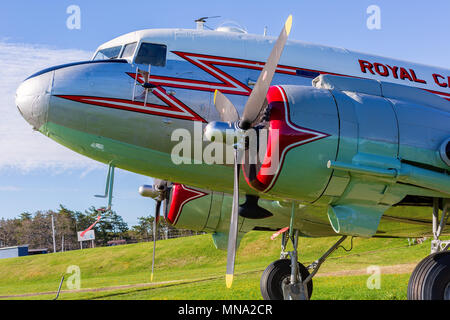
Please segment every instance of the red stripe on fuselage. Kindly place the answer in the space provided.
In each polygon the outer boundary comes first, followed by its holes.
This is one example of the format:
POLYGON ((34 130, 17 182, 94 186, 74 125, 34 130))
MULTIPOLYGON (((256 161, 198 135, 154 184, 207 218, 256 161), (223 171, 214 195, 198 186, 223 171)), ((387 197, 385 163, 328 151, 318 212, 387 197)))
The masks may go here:
MULTIPOLYGON (((169 96, 162 87, 168 87, 199 91, 213 92, 219 89, 223 94, 245 95, 249 95, 253 90, 237 79, 216 67, 216 66, 231 67, 258 70, 262 70, 265 64, 263 62, 233 58, 207 55, 177 51, 173 51, 173 53, 196 66, 221 82, 215 82, 181 78, 154 75, 150 75, 149 81, 153 84, 158 87, 158 91, 154 92, 157 97, 169 106, 151 104, 147 104, 148 107, 158 109, 156 110, 144 110, 127 106, 122 106, 112 103, 86 102, 86 100, 82 101, 83 96, 72 96, 68 95, 60 97, 81 102, 107 107, 162 116, 189 120, 207 122, 181 101, 177 99, 173 96, 169 96), (174 110, 185 111, 184 115, 169 114, 166 112, 174 110)), ((281 65, 276 68, 276 73, 297 76, 297 70, 322 74, 326 74, 356 78, 363 78, 361 77, 296 67, 281 65)), ((108 98, 90 97, 85 98, 96 98, 124 103, 123 102, 142 107, 143 103, 129 100, 108 98)), ((427 89, 422 89, 438 95, 442 98, 450 101, 450 93, 446 93, 427 89)), ((137 81, 142 84, 144 82, 142 77, 138 74, 137 81)), ((136 79, 136 73, 127 73, 131 78, 136 79)))
POLYGON ((155 93, 158 97, 170 106, 167 106, 145 103, 141 102, 123 99, 88 96, 64 95, 54 95, 57 97, 61 98, 86 104, 94 105, 116 109, 124 110, 142 113, 168 117, 187 120, 206 122, 206 120, 201 117, 181 102, 182 101, 176 100, 176 101, 180 106, 175 105, 174 103, 170 101, 160 93, 155 93))

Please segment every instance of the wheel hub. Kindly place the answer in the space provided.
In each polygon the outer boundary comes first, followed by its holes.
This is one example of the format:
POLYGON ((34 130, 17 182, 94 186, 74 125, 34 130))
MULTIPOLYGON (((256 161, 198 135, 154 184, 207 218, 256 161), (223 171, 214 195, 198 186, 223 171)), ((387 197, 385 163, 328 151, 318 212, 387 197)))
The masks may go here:
POLYGON ((449 282, 446 287, 444 291, 444 300, 450 300, 450 282, 449 282))

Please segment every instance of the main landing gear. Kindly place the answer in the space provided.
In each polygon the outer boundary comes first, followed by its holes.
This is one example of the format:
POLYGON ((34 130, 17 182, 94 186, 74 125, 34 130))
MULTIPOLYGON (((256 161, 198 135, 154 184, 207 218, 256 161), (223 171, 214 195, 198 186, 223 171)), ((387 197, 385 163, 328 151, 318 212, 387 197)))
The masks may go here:
POLYGON ((442 232, 445 227, 450 214, 450 199, 434 199, 433 204, 433 239, 431 245, 431 255, 422 260, 415 268, 410 278, 408 285, 408 290, 407 294, 408 300, 450 300, 450 251, 447 250, 450 248, 450 240, 444 241, 439 239, 442 232), (442 208, 441 218, 439 220, 439 210, 441 204, 442 208))
MULTIPOLYGON (((292 229, 294 216, 292 213, 289 235, 283 233, 281 258, 269 265, 263 273, 260 284, 262 296, 267 300, 307 300, 311 297, 313 288, 312 279, 321 265, 331 253, 335 251, 346 238, 346 236, 341 237, 322 257, 307 267, 298 262, 298 230, 292 229), (292 251, 285 252, 286 244, 290 238, 294 247, 292 251)), ((431 255, 422 260, 413 271, 408 284, 407 296, 409 300, 450 300, 450 240, 439 240, 450 216, 450 199, 434 199, 433 206, 433 239, 431 245, 431 255)))
POLYGON ((293 204, 289 234, 283 233, 282 238, 281 252, 280 259, 270 264, 263 272, 260 283, 260 287, 262 295, 265 300, 309 300, 312 294, 313 288, 312 278, 317 272, 322 264, 330 254, 336 250, 339 246, 348 236, 343 236, 320 258, 307 267, 298 262, 298 237, 299 231, 293 229, 294 208, 293 204), (289 239, 292 241, 293 251, 286 251, 286 246, 289 239))

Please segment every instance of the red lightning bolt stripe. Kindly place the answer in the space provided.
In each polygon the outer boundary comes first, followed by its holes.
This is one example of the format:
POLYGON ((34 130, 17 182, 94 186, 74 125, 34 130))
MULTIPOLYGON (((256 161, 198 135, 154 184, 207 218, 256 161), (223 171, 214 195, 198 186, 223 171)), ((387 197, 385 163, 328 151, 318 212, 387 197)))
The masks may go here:
MULTIPOLYGON (((221 82, 214 82, 197 80, 154 75, 150 76, 149 81, 154 85, 193 90, 213 92, 218 89, 225 94, 249 95, 252 89, 240 81, 216 67, 217 66, 233 67, 257 70, 262 70, 264 66, 262 62, 231 58, 203 55, 199 54, 174 51, 173 53, 179 56, 185 60, 191 63, 212 76, 221 82)), ((297 68, 286 66, 277 66, 277 73, 296 75, 297 68)), ((141 75, 138 75, 138 82, 142 83, 143 79, 141 75)), ((137 75, 134 73, 127 73, 134 79, 137 75)))
POLYGON ((162 88, 158 87, 153 90, 153 92, 156 96, 168 105, 168 106, 147 103, 146 105, 142 102, 123 99, 100 97, 65 95, 55 95, 57 97, 82 103, 99 106, 136 112, 181 119, 195 121, 207 122, 205 120, 179 100, 172 96, 168 95, 166 91, 162 88))

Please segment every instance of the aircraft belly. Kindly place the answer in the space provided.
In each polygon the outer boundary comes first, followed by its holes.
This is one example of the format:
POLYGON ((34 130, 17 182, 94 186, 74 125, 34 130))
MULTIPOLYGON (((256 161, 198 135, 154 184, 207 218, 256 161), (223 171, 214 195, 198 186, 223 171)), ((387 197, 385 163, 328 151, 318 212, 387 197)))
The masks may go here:
MULTIPOLYGON (((185 172, 188 167, 172 165, 170 159, 166 154, 116 141, 81 132, 54 124, 49 122, 42 130, 53 139, 73 150, 101 162, 107 163, 113 159, 119 168, 146 175, 157 176, 167 179, 185 177, 181 179, 186 183, 207 185, 213 173, 217 179, 214 186, 215 189, 231 187, 220 185, 221 181, 227 181, 231 170, 220 171, 220 166, 204 166, 195 165, 189 166, 189 172, 185 172), (191 180, 192 176, 196 176, 195 182, 191 180)), ((431 225, 430 221, 431 207, 393 207, 388 209, 382 218, 376 236, 395 237, 419 237, 431 234, 431 225)), ((318 237, 335 236, 328 219, 326 206, 297 204, 296 226, 304 236, 318 237)), ((241 233, 255 229, 266 230, 276 230, 289 225, 291 203, 260 199, 260 205, 273 213, 273 217, 260 220, 242 219, 241 224, 241 233)), ((212 200, 211 209, 220 210, 219 216, 210 213, 210 220, 206 224, 202 224, 209 233, 215 230, 225 230, 229 227, 228 207, 232 207, 230 194, 223 196, 223 206, 219 205, 220 200, 212 200)), ((448 226, 443 233, 450 234, 450 230, 448 226)))
POLYGON ((232 188, 232 182, 228 183, 228 178, 232 172, 232 168, 218 165, 214 166, 204 164, 198 165, 193 164, 189 165, 178 165, 172 162, 170 154, 149 148, 146 148, 122 141, 113 139, 95 134, 88 133, 52 122, 49 122, 41 128, 41 132, 45 134, 57 142, 75 151, 92 159, 105 163, 113 162, 116 167, 133 172, 153 177, 164 179, 171 181, 178 181, 189 185, 206 187, 211 189, 216 188, 220 190, 228 190, 232 188), (214 175, 215 179, 211 179, 214 175))
MULTIPOLYGON (((399 206, 389 208, 384 214, 380 221, 377 232, 372 236, 379 237, 417 237, 432 236, 431 207, 422 207, 399 206)), ((336 232, 331 228, 327 213, 327 206, 318 206, 297 204, 296 209, 295 228, 299 230, 303 236, 318 237, 337 236, 336 232)), ((260 200, 260 205, 274 213, 274 217, 258 220, 253 220, 245 219, 242 230, 246 229, 248 231, 253 229, 270 230, 278 230, 289 225, 291 209, 291 203, 285 203, 274 201, 260 200)), ((443 235, 450 235, 450 225, 443 230, 443 235)))

